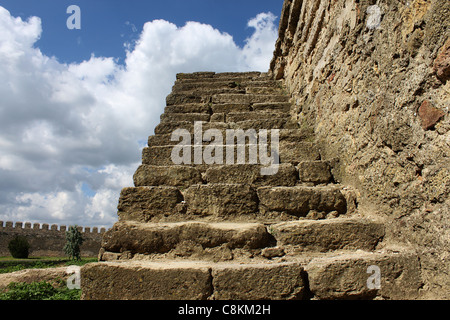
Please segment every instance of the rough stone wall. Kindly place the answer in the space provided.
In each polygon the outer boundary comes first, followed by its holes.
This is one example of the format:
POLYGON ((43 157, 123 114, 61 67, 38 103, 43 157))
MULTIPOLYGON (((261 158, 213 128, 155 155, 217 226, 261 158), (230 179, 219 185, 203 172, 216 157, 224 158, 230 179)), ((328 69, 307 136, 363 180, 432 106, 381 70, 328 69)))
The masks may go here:
MULTIPOLYGON (((6 222, 0 221, 0 256, 11 256, 8 248, 8 244, 16 235, 20 235, 26 237, 30 245, 30 257, 47 256, 63 257, 66 256, 63 249, 66 242, 65 233, 68 228, 65 226, 42 224, 32 224, 28 222, 24 224, 21 222, 6 222)), ((103 228, 99 230, 97 228, 79 227, 84 241, 81 247, 81 257, 97 257, 101 246, 102 237, 106 230, 103 228)))
POLYGON ((450 298, 450 200, 448 196, 450 188, 450 119, 449 115, 450 97, 450 0, 285 0, 281 17, 279 35, 270 71, 274 78, 283 79, 295 102, 295 108, 292 113, 299 123, 313 125, 320 146, 322 159, 339 159, 339 165, 334 168, 334 176, 342 183, 355 187, 359 192, 359 210, 367 215, 385 220, 390 245, 407 244, 416 248, 420 258, 424 286, 422 290, 422 298, 450 298))

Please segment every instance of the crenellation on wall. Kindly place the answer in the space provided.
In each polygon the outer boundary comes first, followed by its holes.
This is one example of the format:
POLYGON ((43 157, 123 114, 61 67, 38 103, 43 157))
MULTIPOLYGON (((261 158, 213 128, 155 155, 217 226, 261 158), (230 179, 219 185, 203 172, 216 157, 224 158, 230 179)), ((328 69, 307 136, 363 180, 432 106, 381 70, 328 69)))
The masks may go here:
MULTIPOLYGON (((9 256, 8 243, 15 235, 21 235, 27 238, 31 246, 30 256, 65 256, 63 249, 65 242, 66 231, 69 229, 66 225, 59 225, 55 224, 23 222, 4 221, 0 221, 0 256, 9 256)), ((82 256, 96 257, 99 251, 103 234, 106 232, 106 228, 76 226, 82 234, 84 241, 81 250, 82 256)))

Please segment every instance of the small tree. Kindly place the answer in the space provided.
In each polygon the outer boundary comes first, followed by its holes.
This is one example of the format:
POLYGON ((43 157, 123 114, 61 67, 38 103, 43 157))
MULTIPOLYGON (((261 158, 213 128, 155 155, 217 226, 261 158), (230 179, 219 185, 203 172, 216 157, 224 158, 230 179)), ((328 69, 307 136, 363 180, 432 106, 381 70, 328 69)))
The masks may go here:
POLYGON ((64 252, 73 260, 81 260, 80 251, 80 246, 82 245, 83 241, 82 235, 80 231, 78 229, 76 225, 74 226, 70 226, 68 231, 66 231, 66 243, 64 247, 64 252))
POLYGON ((29 252, 30 246, 26 238, 22 236, 17 235, 9 242, 8 247, 9 250, 12 256, 12 257, 20 259, 27 259, 29 255, 29 252))

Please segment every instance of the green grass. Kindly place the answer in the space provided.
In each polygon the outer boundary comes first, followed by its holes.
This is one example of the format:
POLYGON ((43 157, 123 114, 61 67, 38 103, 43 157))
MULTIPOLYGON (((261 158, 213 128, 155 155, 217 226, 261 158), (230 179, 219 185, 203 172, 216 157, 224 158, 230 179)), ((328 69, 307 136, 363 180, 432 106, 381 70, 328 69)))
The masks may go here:
POLYGON ((59 267, 63 266, 76 265, 81 266, 87 263, 96 262, 98 258, 83 258, 79 261, 74 261, 67 258, 55 257, 35 257, 27 259, 17 259, 10 257, 0 257, 0 273, 8 273, 18 271, 25 269, 46 268, 59 267))
POLYGON ((70 290, 61 279, 52 283, 44 281, 28 283, 10 283, 6 289, 0 292, 0 300, 80 300, 81 294, 81 290, 76 289, 70 290))
MULTIPOLYGON (((81 295, 81 290, 73 289, 68 289, 65 280, 61 279, 54 279, 51 281, 46 281, 27 283, 17 283, 13 282, 9 284, 7 288, 0 290, 0 300, 79 300, 81 295)), ((25 269, 38 268, 48 268, 75 265, 81 266, 85 264, 97 261, 97 258, 83 258, 79 261, 74 261, 67 258, 55 257, 35 257, 27 259, 17 259, 10 257, 0 257, 0 273, 8 273, 25 269)))

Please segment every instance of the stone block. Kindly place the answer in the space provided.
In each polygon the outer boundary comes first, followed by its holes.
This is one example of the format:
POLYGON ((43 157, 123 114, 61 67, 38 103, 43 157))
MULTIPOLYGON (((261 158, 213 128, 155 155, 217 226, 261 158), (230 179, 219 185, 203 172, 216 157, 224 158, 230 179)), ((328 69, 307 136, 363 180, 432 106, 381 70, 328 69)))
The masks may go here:
POLYGON ((329 183, 332 179, 331 170, 329 163, 324 161, 304 161, 299 163, 297 167, 299 175, 299 180, 302 182, 311 182, 315 184, 329 183))
POLYGON ((239 216, 251 214, 258 212, 258 198, 256 192, 251 186, 243 184, 209 184, 207 185, 194 185, 187 189, 184 195, 187 206, 187 213, 190 214, 200 216, 213 216, 218 217, 239 216))
POLYGON ((419 290, 423 285, 421 280, 420 267, 418 257, 411 253, 404 252, 398 253, 378 253, 356 252, 331 257, 317 258, 313 259, 305 268, 308 274, 308 277, 310 289, 315 299, 329 300, 344 299, 373 299, 378 298, 396 300, 412 300, 418 298, 419 290), (377 269, 379 270, 380 282, 380 287, 377 289, 374 277, 377 269))
POLYGON ((306 285, 304 279, 304 274, 302 266, 296 263, 286 263, 284 264, 254 264, 213 267, 212 272, 214 295, 214 299, 219 300, 296 300, 304 298, 306 290, 306 285))
POLYGON ((156 216, 164 216, 174 214, 178 212, 178 206, 183 200, 183 196, 177 187, 137 187, 135 188, 124 188, 121 192, 118 207, 118 215, 120 221, 136 221, 145 222, 149 221, 156 216))
POLYGON ((257 189, 258 196, 260 203, 260 209, 264 212, 275 212, 284 213, 299 217, 304 217, 312 210, 328 213, 336 210, 340 214, 344 214, 347 210, 345 198, 339 188, 329 186, 317 187, 295 186, 293 187, 262 187, 257 189))
POLYGON ((210 114, 211 112, 211 108, 209 104, 201 103, 197 103, 192 104, 174 105, 165 107, 165 112, 166 114, 177 113, 193 113, 210 114))
POLYGON ((208 298, 212 294, 211 279, 210 271, 208 267, 186 262, 161 263, 151 262, 103 262, 88 264, 82 267, 81 276, 82 300, 203 300, 208 298))
POLYGON ((314 161, 320 159, 320 153, 316 147, 313 143, 300 141, 301 142, 292 142, 280 140, 280 144, 279 148, 280 152, 280 163, 291 163, 296 165, 303 161, 314 161))
POLYGON ((170 186, 187 187, 194 184, 202 184, 203 180, 200 171, 194 167, 188 166, 172 165, 174 166, 161 166, 141 165, 135 173, 133 177, 135 186, 137 187, 146 186, 170 186))
POLYGON ((252 107, 253 111, 270 112, 276 111, 281 112, 288 114, 292 106, 292 104, 291 103, 281 102, 273 102, 271 103, 256 103, 252 105, 252 107))
POLYGON ((210 116, 209 114, 201 113, 165 113, 160 116, 161 122, 189 122, 202 121, 209 122, 210 120, 210 116))
POLYGON ((308 220, 284 222, 270 226, 271 233, 277 241, 277 244, 282 246, 289 245, 293 245, 304 251, 310 251, 323 252, 337 250, 374 250, 384 237, 384 225, 367 220, 350 218, 336 218, 338 219, 320 220, 314 221, 308 220))
POLYGON ((251 107, 249 103, 228 103, 224 104, 213 104, 211 107, 213 114, 218 113, 222 113, 226 114, 232 112, 249 112, 251 111, 251 107))
POLYGON ((217 166, 207 169, 205 176, 206 183, 222 183, 231 184, 235 183, 244 184, 249 184, 255 186, 294 186, 297 181, 297 172, 294 166, 290 164, 280 164, 275 175, 262 175, 261 172, 262 165, 256 165, 245 164, 241 165, 237 164, 235 165, 231 165, 217 166))
MULTIPOLYGON (((254 120, 259 119, 263 120, 266 119, 270 119, 289 118, 289 114, 284 114, 280 112, 264 112, 252 111, 250 112, 231 112, 226 115, 226 121, 229 122, 237 122, 249 120, 254 120)), ((259 128, 254 128, 257 129, 259 128)))
POLYGON ((289 102, 290 97, 286 95, 273 95, 251 94, 217 94, 212 97, 212 102, 216 104, 232 104, 236 103, 239 104, 243 104, 250 103, 248 104, 259 103, 285 102, 289 102))

